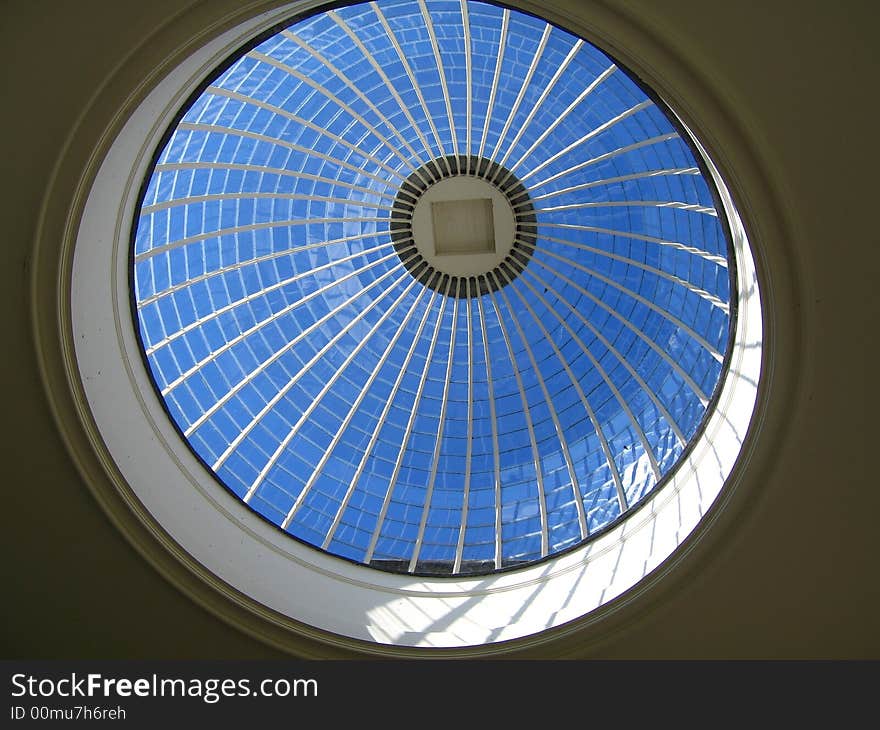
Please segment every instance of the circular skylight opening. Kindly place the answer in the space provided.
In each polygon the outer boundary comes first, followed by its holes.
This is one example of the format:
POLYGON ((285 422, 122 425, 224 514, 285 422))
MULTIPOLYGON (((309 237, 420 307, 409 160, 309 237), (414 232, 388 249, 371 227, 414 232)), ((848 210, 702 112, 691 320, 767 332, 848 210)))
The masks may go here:
POLYGON ((532 15, 480 2, 402 2, 393 0, 313 12, 247 45, 207 80, 167 131, 144 186, 132 233, 133 306, 144 359, 162 403, 189 448, 216 479, 254 512, 290 536, 339 557, 387 570, 427 575, 480 574, 527 565, 582 545, 624 519, 668 480, 705 424, 729 363, 736 291, 732 243, 717 191, 690 140, 665 106, 596 46, 532 15))
MULTIPOLYGON (((83 176, 81 216, 64 244, 70 275, 62 279, 65 361, 81 429, 104 468, 117 522, 157 563, 176 565, 186 589, 226 618, 296 651, 303 636, 372 653, 396 654, 427 646, 491 654, 603 623, 654 587, 701 544, 718 497, 737 488, 733 474, 758 400, 763 340, 761 297, 745 228, 718 168, 689 128, 627 70, 582 37, 518 10, 474 2, 382 2, 339 7, 301 0, 187 40, 118 120, 96 166, 83 176)), ((675 99, 704 88, 659 63, 675 80, 675 99)), ((668 78, 655 86, 672 95, 668 78)))

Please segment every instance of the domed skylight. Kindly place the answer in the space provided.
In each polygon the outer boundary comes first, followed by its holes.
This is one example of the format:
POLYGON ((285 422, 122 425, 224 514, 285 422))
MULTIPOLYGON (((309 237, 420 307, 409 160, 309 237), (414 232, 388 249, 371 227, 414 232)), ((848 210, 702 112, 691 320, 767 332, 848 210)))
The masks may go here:
POLYGON ((595 46, 533 16, 478 2, 404 0, 352 5, 298 19, 232 59, 190 103, 158 152, 133 231, 132 276, 136 317, 146 363, 171 418, 203 465, 253 510, 297 539, 346 559, 390 570, 432 574, 482 573, 532 562, 579 544, 623 518, 671 473, 705 420, 723 372, 731 327, 731 259, 726 224, 717 214, 714 190, 668 111, 595 46))

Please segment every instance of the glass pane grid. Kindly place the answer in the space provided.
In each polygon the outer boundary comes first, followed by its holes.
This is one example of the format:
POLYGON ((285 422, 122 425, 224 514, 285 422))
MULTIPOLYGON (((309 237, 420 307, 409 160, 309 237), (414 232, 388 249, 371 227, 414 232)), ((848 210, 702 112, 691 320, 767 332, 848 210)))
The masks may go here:
MULTIPOLYGON (((157 390, 185 440, 218 480, 259 514, 294 537, 344 558, 390 570, 446 575, 514 568, 576 546, 622 518, 672 472, 703 421, 722 373, 730 329, 731 282, 727 232, 716 214, 712 190, 691 150, 662 108, 601 50, 537 18, 479 2, 456 2, 389 0, 317 13, 266 39, 215 77, 171 131, 146 184, 133 238, 132 271, 137 327, 157 390), (455 152, 507 166, 534 206, 534 236, 523 239, 534 252, 520 273, 498 268, 461 285, 442 278, 428 287, 390 238, 398 197, 406 177, 455 152)), ((438 168, 456 171, 461 162, 451 157, 438 168)))

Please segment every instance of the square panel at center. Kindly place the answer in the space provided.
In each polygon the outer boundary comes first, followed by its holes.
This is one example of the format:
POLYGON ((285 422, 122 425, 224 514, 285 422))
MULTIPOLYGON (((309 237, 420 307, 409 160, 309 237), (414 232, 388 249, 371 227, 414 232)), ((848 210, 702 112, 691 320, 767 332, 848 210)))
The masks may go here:
POLYGON ((493 202, 489 197, 472 199, 431 202, 435 254, 439 256, 446 255, 483 254, 495 252, 495 237, 493 219, 493 202))

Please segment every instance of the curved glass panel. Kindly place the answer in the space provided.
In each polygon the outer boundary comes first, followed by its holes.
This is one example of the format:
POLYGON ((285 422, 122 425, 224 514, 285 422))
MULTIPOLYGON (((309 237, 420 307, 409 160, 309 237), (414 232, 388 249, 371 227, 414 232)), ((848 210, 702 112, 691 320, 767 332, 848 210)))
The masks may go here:
POLYGON ((338 556, 385 569, 433 574, 480 573, 529 563, 579 544, 625 516, 672 471, 703 423, 724 368, 731 324, 731 256, 711 185, 670 114, 597 47, 535 17, 476 1, 384 1, 343 7, 298 19, 235 58, 196 95, 169 133, 146 183, 133 232, 132 267, 133 302, 144 356, 162 402, 188 445, 217 479, 256 512, 294 537, 338 556))

